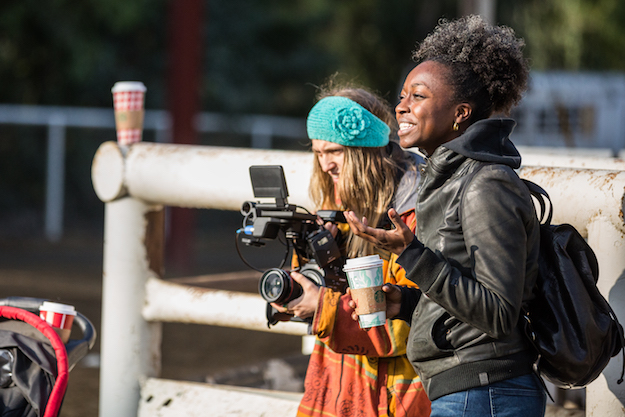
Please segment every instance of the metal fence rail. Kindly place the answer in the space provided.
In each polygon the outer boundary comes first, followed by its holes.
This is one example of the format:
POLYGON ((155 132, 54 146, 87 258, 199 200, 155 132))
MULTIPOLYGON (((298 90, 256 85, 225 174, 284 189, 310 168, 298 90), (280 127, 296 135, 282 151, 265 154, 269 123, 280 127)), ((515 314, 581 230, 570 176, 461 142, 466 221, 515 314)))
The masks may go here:
MULTIPOLYGON (((96 193, 105 203, 105 235, 101 350, 100 417, 129 417, 137 415, 142 391, 140 382, 148 379, 151 389, 157 389, 160 364, 160 321, 185 321, 266 330, 264 320, 252 319, 264 316, 260 296, 202 289, 162 282, 159 274, 163 248, 158 245, 163 234, 162 205, 238 210, 241 203, 252 195, 247 169, 252 164, 283 164, 293 201, 305 204, 312 159, 307 152, 268 151, 167 144, 136 143, 124 155, 115 142, 105 142, 94 157, 92 176, 96 193), (227 170, 230 174, 219 181, 203 181, 203 178, 217 177, 227 170), (242 169, 231 169, 231 162, 235 158, 242 169)), ((625 196, 625 171, 525 166, 518 170, 521 176, 539 183, 549 192, 554 206, 553 223, 571 223, 586 237, 597 254, 601 273, 599 289, 609 300, 618 316, 624 317, 625 280, 621 279, 625 270, 625 220, 623 215, 625 196)), ((625 387, 609 385, 602 376, 588 387, 587 415, 605 416, 620 412, 625 398, 625 387)), ((288 328, 290 323, 280 323, 271 331, 302 335, 304 328, 288 328)), ((619 366, 620 357, 615 357, 604 373, 610 376, 619 366)), ((181 395, 187 395, 192 388, 182 388, 181 395)), ((276 409, 273 415, 287 415, 276 409)), ((210 414, 212 410, 204 408, 202 412, 210 414)))

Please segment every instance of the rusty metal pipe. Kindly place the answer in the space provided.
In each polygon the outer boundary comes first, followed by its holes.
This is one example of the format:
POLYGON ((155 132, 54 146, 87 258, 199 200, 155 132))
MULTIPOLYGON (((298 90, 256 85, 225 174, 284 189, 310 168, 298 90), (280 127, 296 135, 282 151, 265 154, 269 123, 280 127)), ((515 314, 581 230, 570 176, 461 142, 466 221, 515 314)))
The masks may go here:
POLYGON ((617 230, 625 234, 625 222, 623 214, 625 191, 625 171, 616 171, 545 167, 531 167, 527 166, 521 168, 519 173, 522 178, 528 179, 538 184, 548 192, 554 205, 552 224, 571 223, 584 237, 588 237, 588 225, 596 218, 600 216, 611 222, 617 230))

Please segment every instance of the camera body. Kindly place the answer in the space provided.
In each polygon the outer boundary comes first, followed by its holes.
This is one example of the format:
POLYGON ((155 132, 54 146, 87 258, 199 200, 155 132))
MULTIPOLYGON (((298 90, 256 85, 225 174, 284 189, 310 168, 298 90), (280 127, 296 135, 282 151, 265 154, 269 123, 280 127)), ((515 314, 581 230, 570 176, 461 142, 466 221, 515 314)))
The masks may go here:
MULTIPOLYGON (((276 202, 264 203, 247 201, 242 204, 241 212, 244 216, 243 227, 238 231, 243 233, 242 242, 249 246, 263 246, 265 241, 275 239, 282 233, 288 246, 285 261, 292 250, 299 264, 297 271, 301 273, 317 285, 331 288, 344 293, 347 287, 347 280, 342 268, 344 260, 340 252, 339 245, 330 232, 317 222, 318 215, 323 221, 346 222, 341 211, 321 210, 315 215, 311 213, 298 211, 298 207, 287 203, 288 192, 282 166, 251 166, 249 170, 255 198, 273 198, 276 202)), ((282 266, 264 271, 259 283, 259 293, 269 303, 285 304, 303 294, 301 286, 291 278, 288 272, 282 270, 282 266)), ((269 324, 275 324, 277 311, 268 304, 267 317, 269 324)), ((303 321, 295 317, 294 321, 303 321)))

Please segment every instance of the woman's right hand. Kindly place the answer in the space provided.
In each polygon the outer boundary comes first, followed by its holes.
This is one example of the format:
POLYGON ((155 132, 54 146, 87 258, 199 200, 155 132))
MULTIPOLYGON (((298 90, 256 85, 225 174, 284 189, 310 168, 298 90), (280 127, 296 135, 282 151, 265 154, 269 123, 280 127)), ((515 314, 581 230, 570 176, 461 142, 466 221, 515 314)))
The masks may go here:
POLYGON ((390 230, 381 229, 370 227, 365 216, 360 221, 353 211, 344 212, 346 220, 349 225, 352 232, 356 235, 372 243, 376 246, 389 251, 395 254, 400 255, 409 244, 414 240, 415 236, 408 226, 405 224, 396 210, 392 208, 387 212, 395 228, 390 230))
POLYGON ((271 304, 278 312, 293 315, 302 319, 305 319, 314 315, 319 301, 320 291, 317 285, 300 273, 292 271, 290 276, 303 288, 303 294, 299 297, 283 305, 272 303, 271 304))

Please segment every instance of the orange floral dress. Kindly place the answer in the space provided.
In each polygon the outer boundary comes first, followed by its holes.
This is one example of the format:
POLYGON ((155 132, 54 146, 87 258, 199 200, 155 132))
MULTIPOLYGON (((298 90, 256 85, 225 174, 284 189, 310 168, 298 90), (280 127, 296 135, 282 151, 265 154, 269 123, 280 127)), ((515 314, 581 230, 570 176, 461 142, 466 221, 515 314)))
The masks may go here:
MULTIPOLYGON (((430 403, 419 379, 406 356, 406 344, 410 327, 404 320, 387 320, 386 324, 366 330, 360 329, 359 324, 351 318, 353 309, 348 306, 351 296, 322 287, 318 305, 312 324, 312 333, 317 336, 306 374, 304 395, 297 413, 298 417, 345 417, 349 416, 370 417, 425 417, 430 415, 430 403)), ((384 260, 385 282, 405 286, 415 286, 412 282, 406 279, 404 270, 395 262, 397 256, 387 253, 378 253, 384 260)), ((415 221, 414 210, 402 215, 403 220, 414 228, 415 221)))

